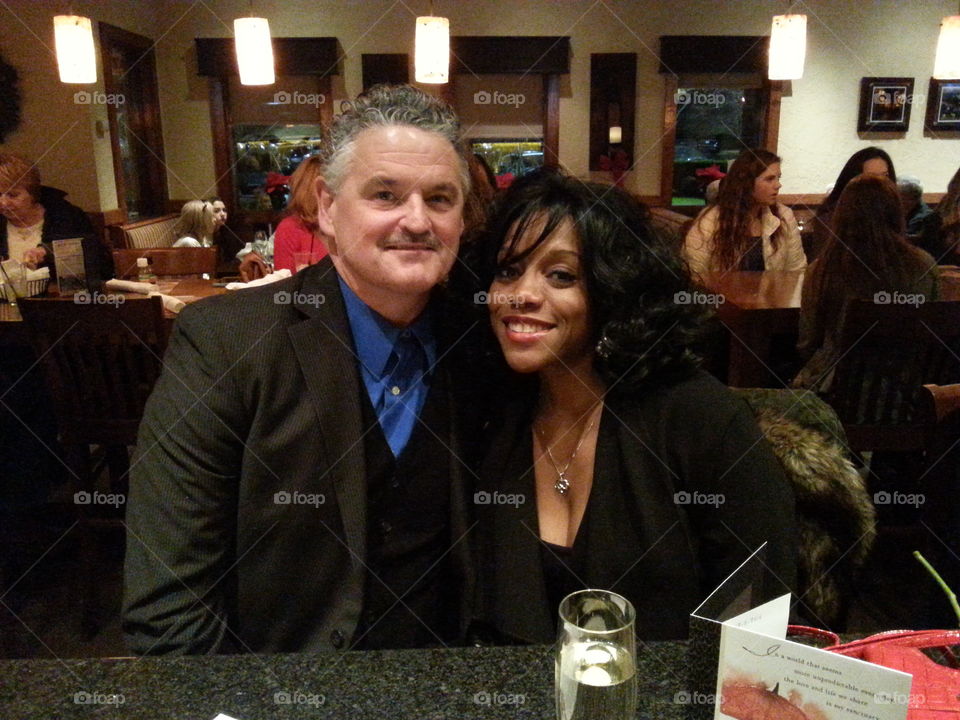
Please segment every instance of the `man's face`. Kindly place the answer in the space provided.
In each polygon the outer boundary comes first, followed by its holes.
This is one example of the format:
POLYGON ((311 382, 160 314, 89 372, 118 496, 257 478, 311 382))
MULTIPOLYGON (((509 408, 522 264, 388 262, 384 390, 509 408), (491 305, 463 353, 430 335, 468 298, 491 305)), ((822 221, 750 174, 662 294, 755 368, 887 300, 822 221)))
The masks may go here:
POLYGON ((440 135, 409 126, 393 126, 367 129, 358 135, 345 178, 336 193, 319 181, 319 226, 328 237, 331 257, 341 277, 362 300, 382 314, 391 303, 425 302, 432 288, 446 277, 455 260, 463 227, 462 211, 464 202, 458 157, 452 145, 440 135))

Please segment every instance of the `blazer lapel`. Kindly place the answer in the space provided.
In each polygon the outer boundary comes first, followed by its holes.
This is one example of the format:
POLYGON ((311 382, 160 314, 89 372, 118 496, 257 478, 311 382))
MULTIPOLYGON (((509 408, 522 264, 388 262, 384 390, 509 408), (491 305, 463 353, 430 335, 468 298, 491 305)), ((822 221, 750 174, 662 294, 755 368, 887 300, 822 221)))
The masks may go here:
POLYGON ((352 336, 335 270, 328 258, 302 272, 303 280, 298 294, 293 297, 295 307, 307 317, 289 328, 288 332, 305 379, 309 398, 315 409, 319 427, 317 442, 322 443, 323 454, 328 460, 348 547, 356 564, 362 564, 366 557, 366 471, 360 403, 361 386, 352 336))

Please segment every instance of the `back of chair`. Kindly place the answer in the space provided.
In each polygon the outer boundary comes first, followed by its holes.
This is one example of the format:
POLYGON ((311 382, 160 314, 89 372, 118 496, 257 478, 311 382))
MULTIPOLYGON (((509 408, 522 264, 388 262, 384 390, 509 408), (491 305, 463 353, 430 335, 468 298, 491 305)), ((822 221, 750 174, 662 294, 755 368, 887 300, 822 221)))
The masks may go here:
POLYGON ((144 257, 150 260, 151 271, 157 275, 200 275, 204 273, 212 275, 217 271, 217 249, 213 247, 183 247, 179 248, 127 249, 113 250, 116 278, 137 277, 137 259, 144 257))
POLYGON ((833 384, 826 398, 843 421, 852 450, 907 450, 924 448, 929 429, 929 417, 924 411, 923 385, 927 383, 944 384, 960 381, 960 302, 933 302, 916 305, 900 304, 880 304, 867 301, 854 301, 846 308, 841 335, 838 361, 833 384))
POLYGON ((30 333, 37 356, 41 359, 56 408, 62 438, 65 444, 85 444, 129 445, 135 443, 137 428, 147 399, 159 374, 167 337, 160 297, 130 299, 118 304, 78 304, 66 299, 29 299, 20 301, 19 306, 30 333))

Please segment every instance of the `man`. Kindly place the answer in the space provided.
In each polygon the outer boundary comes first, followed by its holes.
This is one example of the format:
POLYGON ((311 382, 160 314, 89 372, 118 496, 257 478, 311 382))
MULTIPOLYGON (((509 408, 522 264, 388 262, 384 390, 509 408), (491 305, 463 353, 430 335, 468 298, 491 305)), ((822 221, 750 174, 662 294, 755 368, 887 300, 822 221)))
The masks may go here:
POLYGON ((178 318, 161 377, 146 408, 131 476, 123 628, 136 653, 273 652, 440 645, 462 636, 468 573, 465 468, 458 450, 463 429, 447 372, 456 338, 443 337, 444 304, 430 297, 456 261, 469 176, 458 146, 458 123, 449 107, 411 87, 377 88, 360 97, 333 123, 325 149, 323 178, 318 181, 319 225, 329 240, 330 257, 285 281, 190 306, 178 318))
POLYGON ((898 176, 897 183, 905 218, 907 238, 913 243, 930 254, 938 261, 946 252, 940 239, 940 216, 923 201, 923 189, 919 180, 913 177, 905 176, 898 176))

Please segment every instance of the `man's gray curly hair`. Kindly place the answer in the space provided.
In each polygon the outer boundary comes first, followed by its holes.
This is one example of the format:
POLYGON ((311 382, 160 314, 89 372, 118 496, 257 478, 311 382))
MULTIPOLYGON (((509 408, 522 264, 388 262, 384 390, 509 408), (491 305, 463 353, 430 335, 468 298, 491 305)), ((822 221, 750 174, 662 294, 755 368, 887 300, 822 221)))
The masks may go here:
POLYGON ((321 156, 324 181, 334 192, 338 191, 347 175, 355 146, 356 137, 367 128, 407 125, 438 134, 451 143, 459 160, 462 191, 465 199, 470 190, 470 178, 460 133, 460 124, 453 110, 443 101, 409 85, 376 85, 352 101, 345 101, 341 106, 342 112, 333 121, 326 134, 321 156))

